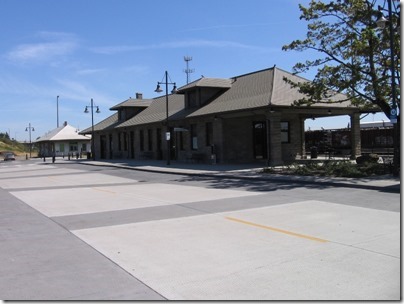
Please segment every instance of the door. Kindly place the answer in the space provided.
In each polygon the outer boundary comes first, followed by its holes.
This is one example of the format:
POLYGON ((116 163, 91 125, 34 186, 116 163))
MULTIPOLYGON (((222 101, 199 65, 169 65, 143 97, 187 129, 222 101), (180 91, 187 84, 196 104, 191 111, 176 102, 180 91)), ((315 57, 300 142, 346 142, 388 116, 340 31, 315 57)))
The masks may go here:
POLYGON ((266 159, 267 157, 267 141, 266 122, 264 121, 260 121, 256 122, 253 122, 253 148, 254 158, 257 159, 266 159))
POLYGON ((102 159, 106 159, 106 148, 107 144, 106 141, 106 137, 105 135, 101 135, 100 138, 101 145, 100 149, 101 147, 100 155, 101 153, 100 158, 102 159))
POLYGON ((135 146, 134 133, 132 130, 130 133, 130 148, 131 158, 134 159, 135 157, 135 146))
POLYGON ((112 159, 113 157, 113 139, 112 134, 109 134, 109 158, 112 159))

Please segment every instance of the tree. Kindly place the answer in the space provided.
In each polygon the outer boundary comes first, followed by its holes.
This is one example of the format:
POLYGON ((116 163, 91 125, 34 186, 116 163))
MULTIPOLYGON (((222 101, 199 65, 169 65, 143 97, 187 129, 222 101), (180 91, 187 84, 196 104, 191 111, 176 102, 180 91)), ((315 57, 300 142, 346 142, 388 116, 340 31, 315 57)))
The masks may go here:
MULTIPOLYGON (((314 50, 320 53, 321 57, 314 60, 308 60, 303 63, 297 63, 293 68, 295 73, 305 72, 312 68, 319 68, 313 82, 295 83, 288 80, 290 84, 299 88, 307 97, 297 100, 297 104, 311 104, 323 102, 330 102, 330 96, 336 93, 344 93, 354 104, 366 107, 370 105, 377 105, 390 118, 392 89, 391 85, 389 37, 388 28, 382 30, 376 28, 376 21, 380 16, 380 12, 376 6, 376 1, 362 0, 338 0, 327 3, 312 0, 308 8, 299 5, 302 14, 300 18, 309 22, 307 36, 304 40, 296 40, 288 45, 283 46, 283 50, 294 50, 299 51, 314 50)), ((399 90, 400 76, 400 42, 398 31, 394 36, 395 51, 394 58, 397 84, 396 89, 397 103, 400 108, 400 94, 399 90)), ((398 22, 399 12, 394 13, 395 22, 398 22)))
MULTIPOLYGON (((395 93, 398 110, 400 107, 400 82, 401 78, 400 69, 400 36, 396 26, 393 34, 394 52, 392 57, 390 52, 389 27, 382 29, 376 28, 376 21, 382 16, 383 8, 378 5, 383 1, 373 0, 338 0, 326 2, 316 0, 312 0, 307 8, 299 4, 301 14, 300 19, 308 22, 306 39, 300 40, 295 40, 281 49, 286 51, 293 50, 298 51, 315 50, 319 58, 296 64, 293 69, 295 73, 301 73, 316 68, 317 72, 312 82, 295 83, 289 79, 285 79, 292 87, 296 87, 306 96, 294 102, 297 105, 310 105, 318 103, 332 103, 330 97, 337 93, 343 93, 355 105, 368 110, 379 108, 389 117, 392 106, 392 93, 391 60, 393 59, 395 70, 395 93)), ((393 15, 393 24, 399 26, 399 6, 394 4, 393 15)), ((395 156, 400 153, 395 151, 395 156)))
POLYGON ((9 141, 10 138, 8 133, 7 132, 5 133, 0 133, 0 139, 8 139, 9 141))

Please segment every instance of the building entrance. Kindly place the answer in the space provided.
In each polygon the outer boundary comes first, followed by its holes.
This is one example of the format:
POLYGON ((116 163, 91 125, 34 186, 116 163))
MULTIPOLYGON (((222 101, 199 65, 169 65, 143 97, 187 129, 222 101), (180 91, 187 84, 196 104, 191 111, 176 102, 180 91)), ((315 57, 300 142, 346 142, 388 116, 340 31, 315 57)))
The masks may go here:
POLYGON ((266 159, 267 157, 267 141, 266 122, 264 121, 256 121, 258 122, 253 122, 253 142, 254 158, 257 159, 266 159))

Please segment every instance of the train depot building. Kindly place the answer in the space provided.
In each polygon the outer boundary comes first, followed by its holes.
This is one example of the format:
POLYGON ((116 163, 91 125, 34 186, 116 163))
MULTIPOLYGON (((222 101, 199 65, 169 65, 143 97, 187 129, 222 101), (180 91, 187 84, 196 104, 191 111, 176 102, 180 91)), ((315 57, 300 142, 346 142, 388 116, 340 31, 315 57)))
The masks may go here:
POLYGON ((348 157, 354 159, 361 154, 360 119, 361 110, 347 102, 345 94, 337 94, 331 103, 323 103, 310 106, 294 106, 293 102, 303 97, 299 92, 284 81, 285 77, 295 82, 309 81, 287 72, 275 67, 226 79, 220 78, 201 78, 179 88, 176 93, 145 100, 143 94, 137 93, 135 98, 130 98, 114 106, 110 110, 116 112, 99 123, 80 132, 80 134, 92 134, 96 159, 151 159, 160 160, 167 159, 188 162, 215 163, 236 163, 261 162, 271 165, 279 165, 306 158, 306 148, 304 123, 306 119, 344 115, 349 115, 351 119, 348 157))

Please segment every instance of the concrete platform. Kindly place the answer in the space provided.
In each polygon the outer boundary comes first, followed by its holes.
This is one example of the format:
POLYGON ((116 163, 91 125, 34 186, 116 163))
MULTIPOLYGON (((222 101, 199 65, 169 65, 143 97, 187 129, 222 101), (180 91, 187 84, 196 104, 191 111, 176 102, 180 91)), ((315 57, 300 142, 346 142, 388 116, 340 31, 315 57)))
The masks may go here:
POLYGON ((400 280, 400 268, 399 221, 399 214, 392 212, 384 212, 316 201, 306 201, 293 204, 227 213, 98 228, 72 231, 78 236, 141 280, 169 299, 176 300, 377 300, 399 298, 400 280))
MULTIPOLYGON (((0 298, 8 300, 289 300, 401 300, 400 211, 373 207, 360 207, 348 202, 334 203, 325 195, 319 200, 303 198, 299 195, 287 197, 286 192, 274 192, 209 187, 204 184, 193 184, 174 182, 149 182, 102 173, 39 163, 22 167, 16 164, 0 168, 0 264, 0 298)), ((233 174, 239 178, 256 178, 256 169, 229 167, 211 174, 218 177, 233 174)), ((398 181, 386 179, 375 187, 380 190, 396 185, 398 181)), ((350 181, 359 188, 354 197, 363 195, 364 181, 350 181)), ((388 194, 399 205, 399 194, 388 194)), ((182 174, 202 174, 182 171, 182 174)))

